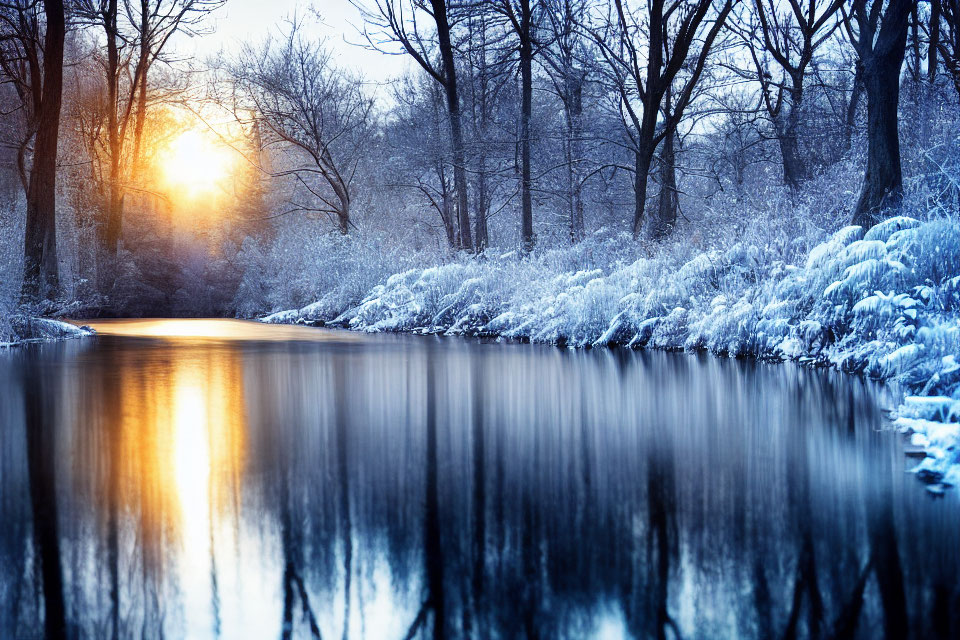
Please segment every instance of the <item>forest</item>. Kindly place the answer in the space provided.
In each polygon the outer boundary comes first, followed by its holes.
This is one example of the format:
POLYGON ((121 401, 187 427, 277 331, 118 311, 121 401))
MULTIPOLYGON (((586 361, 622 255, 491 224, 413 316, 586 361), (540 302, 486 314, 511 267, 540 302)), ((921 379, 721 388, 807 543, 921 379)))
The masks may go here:
POLYGON ((2 4, 3 252, 2 315, 256 316, 329 298, 331 320, 394 272, 449 263, 483 264, 508 252, 518 265, 558 251, 587 268, 749 244, 788 264, 846 223, 866 227, 902 209, 915 218, 956 216, 956 127, 960 94, 960 9, 952 0, 879 2, 481 0, 450 3, 418 0, 354 0, 360 18, 353 33, 317 35, 323 7, 298 6, 283 24, 264 27, 263 38, 210 60, 184 59, 171 44, 183 37, 215 38, 211 22, 222 0, 87 0, 61 3, 26 0, 2 4), (389 83, 369 84, 330 38, 409 59, 405 72, 389 83))

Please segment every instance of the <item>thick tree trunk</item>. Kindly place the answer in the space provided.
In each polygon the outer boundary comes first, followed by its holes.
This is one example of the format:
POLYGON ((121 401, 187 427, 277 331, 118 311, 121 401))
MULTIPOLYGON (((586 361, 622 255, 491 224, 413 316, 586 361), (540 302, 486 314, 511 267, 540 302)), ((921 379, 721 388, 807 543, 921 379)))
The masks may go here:
POLYGON ((858 62, 856 69, 851 90, 849 102, 847 104, 845 119, 845 127, 844 152, 849 151, 852 145, 852 139, 856 126, 856 117, 863 91, 863 78, 862 65, 858 62))
POLYGON ((531 9, 529 0, 523 0, 522 5, 520 44, 521 106, 520 136, 521 150, 521 245, 523 251, 531 251, 535 242, 532 215, 531 172, 530 123, 532 115, 532 68, 533 50, 531 36, 531 9))
POLYGON ((938 49, 940 40, 941 0, 930 0, 931 5, 929 23, 929 41, 927 54, 928 58, 927 69, 928 81, 932 86, 936 81, 938 62, 938 49))
POLYGON ((51 0, 44 3, 46 26, 44 50, 42 91, 38 78, 34 81, 42 93, 37 118, 37 131, 32 165, 28 182, 22 296, 24 300, 55 297, 59 286, 56 234, 56 187, 57 153, 63 82, 62 78, 65 28, 64 6, 61 0, 51 0))
POLYGON ((341 235, 347 235, 349 231, 350 219, 349 221, 350 211, 350 203, 348 199, 347 201, 341 201, 341 205, 337 212, 338 229, 341 235))
POLYGON ((902 195, 902 176, 898 126, 899 72, 904 50, 901 44, 899 57, 893 59, 864 66, 863 80, 867 99, 867 166, 862 191, 854 213, 853 223, 868 228, 881 221, 883 210, 898 206, 902 195))
POLYGON ((658 207, 657 222, 654 232, 654 239, 663 239, 672 232, 676 224, 679 204, 676 174, 675 149, 675 134, 669 134, 664 138, 662 151, 660 157, 660 192, 658 200, 658 207))
POLYGON ((796 193, 809 174, 808 169, 799 149, 799 117, 802 95, 797 91, 793 96, 786 112, 775 124, 778 142, 781 154, 783 178, 785 184, 792 192, 796 193))
POLYGON ((652 163, 652 153, 644 151, 635 151, 635 172, 634 179, 635 207, 632 228, 633 237, 636 239, 640 236, 643 226, 646 201, 647 181, 650 167, 652 163))
POLYGON ((454 250, 459 248, 459 242, 457 236, 456 225, 453 212, 454 206, 449 194, 445 189, 441 200, 441 204, 443 211, 441 217, 449 247, 454 250))
POLYGON ((910 0, 891 0, 886 7, 878 35, 870 42, 861 42, 858 46, 868 110, 867 133, 867 165, 862 191, 853 216, 853 223, 868 228, 880 221, 884 210, 898 206, 902 196, 902 178, 898 124, 900 73, 905 53, 911 4, 910 0))

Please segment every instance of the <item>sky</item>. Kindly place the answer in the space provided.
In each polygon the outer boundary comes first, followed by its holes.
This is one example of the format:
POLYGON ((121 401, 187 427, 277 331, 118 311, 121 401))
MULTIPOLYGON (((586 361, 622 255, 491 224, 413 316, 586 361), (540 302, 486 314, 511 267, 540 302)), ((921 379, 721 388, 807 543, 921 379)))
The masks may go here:
POLYGON ((306 19, 310 27, 308 33, 319 41, 324 40, 333 51, 339 66, 357 70, 372 84, 380 85, 401 74, 411 64, 403 55, 387 55, 358 46, 365 42, 361 33, 362 21, 359 11, 347 0, 227 0, 226 4, 208 19, 215 30, 212 34, 190 37, 182 36, 173 44, 179 54, 201 59, 217 56, 222 52, 229 54, 238 51, 242 44, 259 42, 269 34, 276 36, 282 33, 284 20, 295 15, 306 19), (314 19, 310 11, 311 6, 317 10, 323 20, 314 19))

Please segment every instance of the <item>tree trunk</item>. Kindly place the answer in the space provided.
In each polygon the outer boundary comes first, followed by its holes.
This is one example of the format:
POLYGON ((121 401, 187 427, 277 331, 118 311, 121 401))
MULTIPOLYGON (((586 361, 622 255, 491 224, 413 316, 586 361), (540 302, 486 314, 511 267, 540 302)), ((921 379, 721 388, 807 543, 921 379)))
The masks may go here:
POLYGON ((936 80, 938 61, 938 50, 940 38, 941 0, 931 0, 931 4, 929 24, 929 41, 927 54, 928 58, 927 71, 928 81, 931 85, 935 84, 936 80))
POLYGON ((647 183, 647 179, 652 161, 652 153, 639 150, 635 152, 635 173, 634 180, 635 202, 635 208, 632 229, 634 239, 638 239, 642 231, 644 214, 646 201, 647 183))
POLYGON ((531 11, 530 0, 523 0, 522 5, 520 46, 521 104, 520 139, 521 145, 521 245, 524 252, 530 251, 535 243, 532 214, 531 176, 530 122, 532 115, 532 68, 533 50, 531 36, 531 11))
POLYGON ((898 126, 899 72, 903 57, 905 41, 905 36, 899 50, 900 55, 864 65, 863 81, 867 99, 867 166, 862 191, 854 213, 853 223, 868 228, 881 221, 883 210, 898 206, 902 196, 902 176, 898 126))
POLYGON ((663 239, 672 232, 676 224, 679 202, 676 175, 675 150, 675 136, 672 132, 664 138, 662 152, 660 158, 660 192, 658 200, 658 211, 657 222, 654 234, 655 239, 663 239))
POLYGON ((341 205, 337 212, 338 229, 341 235, 347 235, 349 231, 349 213, 350 205, 349 200, 341 203, 341 205))
POLYGON ((898 112, 901 68, 904 60, 911 3, 907 0, 891 0, 883 15, 879 34, 870 42, 860 42, 858 51, 863 71, 863 82, 868 104, 867 139, 867 165, 862 191, 853 216, 853 224, 869 228, 882 218, 884 209, 890 209, 899 205, 902 195, 902 177, 898 125, 898 112))
POLYGON ((454 250, 459 248, 459 243, 453 213, 454 206, 448 191, 445 186, 441 199, 442 212, 441 217, 449 247, 454 250))
POLYGON ((119 58, 117 22, 117 0, 110 0, 105 18, 105 31, 107 43, 107 66, 108 94, 107 117, 109 156, 109 180, 105 223, 101 228, 102 247, 108 257, 116 255, 122 229, 122 200, 120 166, 122 143, 119 130, 118 106, 119 58))
POLYGON ((478 253, 483 252, 489 243, 487 220, 488 202, 486 172, 486 161, 485 157, 481 152, 479 160, 477 183, 477 192, 475 197, 476 213, 475 222, 475 239, 476 249, 478 253))
POLYGON ((784 183, 793 193, 797 192, 808 175, 807 166, 801 155, 799 147, 799 127, 800 109, 802 102, 802 89, 795 88, 791 93, 790 100, 786 113, 775 121, 778 142, 781 153, 783 176, 784 183))
POLYGON ((63 81, 62 81, 65 28, 63 0, 44 1, 46 31, 44 43, 43 78, 41 90, 39 79, 34 79, 37 90, 42 92, 37 119, 37 131, 33 159, 27 191, 27 203, 24 254, 24 274, 22 286, 22 299, 27 300, 55 297, 59 286, 56 234, 56 187, 57 153, 63 81))
POLYGON ((564 102, 567 130, 567 140, 565 145, 568 183, 568 208, 571 242, 576 243, 583 239, 585 231, 583 215, 582 188, 581 181, 580 164, 582 153, 582 83, 579 77, 574 76, 575 71, 567 70, 565 81, 565 97, 564 102))
MULTIPOLYGON (((142 156, 142 143, 145 124, 148 68, 149 62, 149 43, 145 41, 141 43, 138 64, 139 74, 136 101, 137 105, 135 115, 132 166, 132 179, 138 178, 143 167, 142 156)), ((141 11, 142 18, 141 27, 141 37, 145 38, 149 28, 149 8, 144 1, 141 11)))
POLYGON ((849 151, 852 145, 852 139, 856 126, 856 118, 857 112, 863 91, 863 77, 862 64, 857 63, 849 100, 846 111, 845 120, 845 129, 844 152, 849 151))
POLYGON ((447 100, 454 160, 454 182, 457 193, 457 204, 460 235, 460 248, 467 251, 473 251, 473 245, 470 225, 465 164, 465 152, 461 122, 461 115, 457 85, 457 80, 453 49, 450 36, 450 28, 447 18, 445 0, 431 0, 433 13, 437 27, 437 33, 445 80, 444 87, 447 100))

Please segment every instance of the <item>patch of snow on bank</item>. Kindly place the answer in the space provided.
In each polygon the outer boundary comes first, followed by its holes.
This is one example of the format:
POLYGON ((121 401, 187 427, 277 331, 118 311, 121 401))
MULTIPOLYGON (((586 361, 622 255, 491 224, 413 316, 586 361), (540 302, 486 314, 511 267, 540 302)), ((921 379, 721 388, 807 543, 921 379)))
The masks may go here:
POLYGON ((83 328, 58 320, 17 314, 6 319, 6 330, 0 343, 0 347, 8 347, 24 341, 49 341, 76 338, 92 335, 93 331, 88 328, 83 328))

